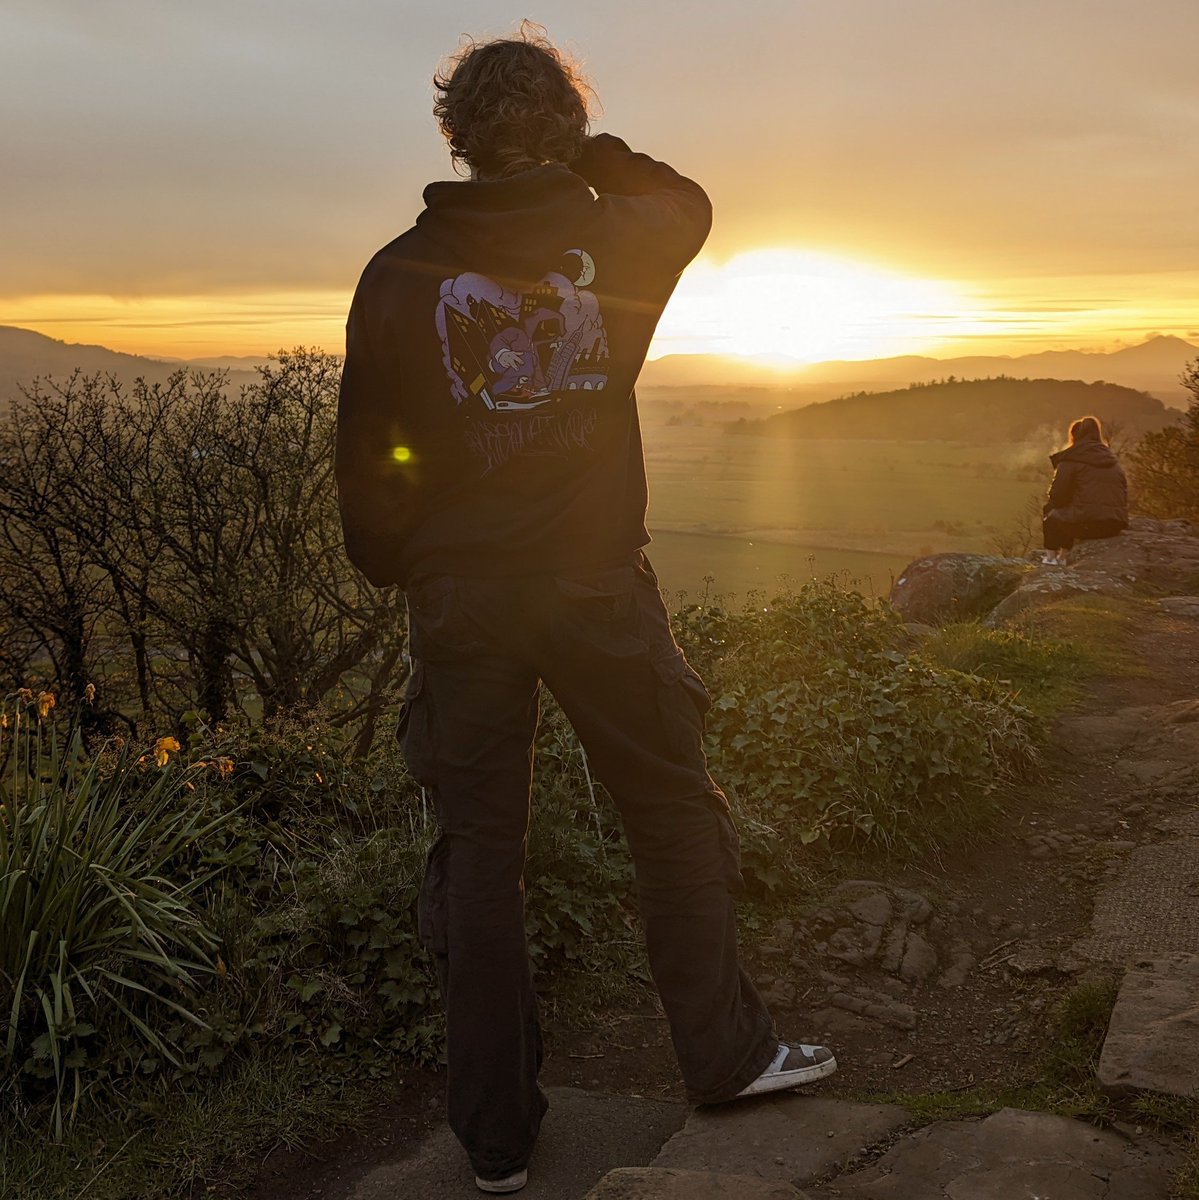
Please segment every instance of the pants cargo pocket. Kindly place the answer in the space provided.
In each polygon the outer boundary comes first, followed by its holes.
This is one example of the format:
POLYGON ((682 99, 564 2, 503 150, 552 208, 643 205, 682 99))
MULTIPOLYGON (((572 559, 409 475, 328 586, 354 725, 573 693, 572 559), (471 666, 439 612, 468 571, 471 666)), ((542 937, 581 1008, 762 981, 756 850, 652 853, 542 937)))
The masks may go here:
POLYGON ((432 726, 424 665, 421 660, 415 658, 406 684, 396 731, 396 739, 411 776, 421 787, 432 787, 435 783, 435 755, 432 736, 432 726))
POLYGON ((740 839, 733 821, 727 799, 723 794, 708 794, 708 804, 717 822, 724 876, 730 893, 738 896, 744 891, 745 883, 741 870, 740 839))
POLYGON ((673 655, 655 660, 654 666, 659 682, 659 708, 670 749, 690 766, 693 758, 702 770, 706 770, 703 747, 704 718, 711 707, 711 699, 701 678, 687 663, 680 651, 673 655))
POLYGON ((572 646, 588 646, 606 656, 627 658, 645 655, 646 645, 640 634, 637 602, 634 590, 636 568, 630 563, 575 576, 554 578, 557 593, 556 615, 563 641, 572 646))
POLYGON ((411 582, 406 593, 410 636, 414 655, 436 659, 463 659, 484 652, 488 644, 486 632, 476 618, 481 598, 469 581, 450 576, 427 576, 411 582))
POLYGON ((449 846, 447 835, 442 830, 437 836, 427 854, 425 875, 420 888, 417 903, 418 935, 421 945, 433 954, 441 956, 448 954, 447 865, 449 846))

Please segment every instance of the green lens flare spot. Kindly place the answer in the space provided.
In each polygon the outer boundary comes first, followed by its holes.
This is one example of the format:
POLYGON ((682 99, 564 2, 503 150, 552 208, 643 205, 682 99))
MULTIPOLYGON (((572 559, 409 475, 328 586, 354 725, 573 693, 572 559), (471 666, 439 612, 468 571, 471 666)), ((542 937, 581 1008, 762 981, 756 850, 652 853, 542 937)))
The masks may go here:
POLYGON ((411 461, 412 457, 412 453, 411 449, 405 446, 397 446, 392 451, 393 460, 399 463, 407 463, 411 461))

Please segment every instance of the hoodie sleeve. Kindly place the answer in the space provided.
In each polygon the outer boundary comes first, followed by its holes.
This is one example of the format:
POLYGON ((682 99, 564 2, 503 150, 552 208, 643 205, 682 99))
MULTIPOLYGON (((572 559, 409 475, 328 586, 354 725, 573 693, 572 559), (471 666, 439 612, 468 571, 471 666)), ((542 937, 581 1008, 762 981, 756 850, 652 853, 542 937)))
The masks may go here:
POLYGON ((346 353, 339 393, 335 454, 335 471, 345 546, 349 559, 377 587, 401 582, 399 563, 405 517, 411 511, 413 486, 402 457, 406 440, 401 426, 399 370, 392 369, 378 356, 369 333, 363 279, 356 294, 347 322, 346 353))
POLYGON ((699 252, 711 228, 712 206, 705 192, 698 184, 650 156, 632 151, 622 139, 606 133, 590 138, 581 157, 571 166, 596 192, 607 216, 621 226, 630 242, 677 274, 699 252))

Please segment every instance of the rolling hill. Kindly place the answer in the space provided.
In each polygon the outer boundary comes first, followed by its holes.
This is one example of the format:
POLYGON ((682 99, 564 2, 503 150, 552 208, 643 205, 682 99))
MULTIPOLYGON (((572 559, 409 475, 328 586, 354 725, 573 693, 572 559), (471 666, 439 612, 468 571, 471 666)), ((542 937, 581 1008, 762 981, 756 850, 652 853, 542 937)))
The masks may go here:
POLYGON ((728 425, 729 432, 778 438, 854 438, 905 441, 937 441, 970 443, 1038 441, 1054 446, 1063 442, 1069 422, 1083 415, 1096 414, 1122 438, 1134 438, 1168 424, 1173 415, 1155 396, 1113 383, 1000 377, 909 385, 904 389, 851 395, 783 412, 761 420, 741 420, 728 425))
POLYGON ((946 359, 906 356, 864 361, 836 361, 781 366, 766 360, 740 359, 706 355, 671 355, 649 362, 641 373, 641 388, 751 387, 787 389, 804 402, 814 402, 864 390, 886 390, 948 377, 977 378, 1000 375, 1039 378, 1075 379, 1089 382, 1104 380, 1153 394, 1172 406, 1184 407, 1190 397, 1177 380, 1187 363, 1199 357, 1199 346, 1177 337, 1155 336, 1138 345, 1107 353, 1048 351, 1022 356, 976 356, 946 359))
MULTIPOLYGON (((67 379, 76 369, 86 374, 111 375, 129 386, 139 377, 151 383, 163 383, 178 369, 191 366, 204 370, 213 369, 202 364, 171 362, 116 352, 101 346, 63 342, 32 331, 11 326, 0 326, 0 405, 5 404, 36 378, 67 379)), ((230 384, 236 387, 257 377, 250 370, 229 370, 230 384)))

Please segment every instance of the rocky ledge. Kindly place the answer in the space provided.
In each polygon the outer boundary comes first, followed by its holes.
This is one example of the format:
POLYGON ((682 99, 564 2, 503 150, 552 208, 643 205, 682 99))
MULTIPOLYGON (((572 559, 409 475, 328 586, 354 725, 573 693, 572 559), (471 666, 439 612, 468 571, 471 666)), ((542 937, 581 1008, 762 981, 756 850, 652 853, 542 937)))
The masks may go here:
POLYGON ((1002 625, 1027 609, 1076 595, 1145 595, 1158 597, 1163 606, 1178 615, 1199 616, 1199 537, 1189 521, 1134 518, 1128 530, 1114 538, 1081 542, 1073 549, 1069 567, 1042 565, 1039 555, 1020 558, 954 553, 927 556, 911 563, 894 584, 890 597, 892 605, 910 623, 935 625, 949 621, 979 619, 992 626, 1002 625))

